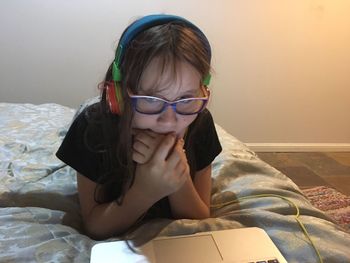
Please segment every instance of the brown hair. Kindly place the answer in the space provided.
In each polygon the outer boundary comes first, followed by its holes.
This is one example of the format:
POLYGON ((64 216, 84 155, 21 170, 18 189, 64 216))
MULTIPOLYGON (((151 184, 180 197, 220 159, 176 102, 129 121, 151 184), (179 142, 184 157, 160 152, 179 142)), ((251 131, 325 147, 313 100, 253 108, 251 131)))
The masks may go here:
MULTIPOLYGON (((106 94, 103 90, 101 101, 97 106, 99 109, 99 124, 102 129, 102 135, 104 148, 102 160, 104 168, 100 178, 99 185, 95 193, 95 198, 97 201, 104 202, 115 200, 120 204, 127 190, 132 186, 134 179, 134 171, 135 165, 132 159, 132 146, 131 123, 133 117, 133 113, 130 100, 126 91, 126 86, 133 92, 137 94, 140 80, 145 69, 154 58, 159 58, 162 66, 162 70, 170 66, 176 77, 176 70, 177 62, 182 61, 186 62, 193 66, 201 75, 203 79, 210 73, 210 56, 206 47, 205 41, 199 33, 180 22, 174 22, 166 24, 155 26, 142 32, 135 37, 126 48, 124 56, 120 66, 122 76, 121 87, 122 96, 124 101, 123 115, 117 116, 110 113, 106 100, 106 94)), ((112 63, 105 76, 105 81, 112 81, 112 63)), ((191 170, 191 174, 195 172, 193 169, 195 166, 193 157, 189 157, 189 162, 191 170)), ((89 144, 88 136, 85 143, 89 144)), ((190 148, 185 150, 191 152, 190 148)), ((190 140, 190 133, 187 138, 190 140)), ((92 120, 91 124, 96 123, 92 120)))

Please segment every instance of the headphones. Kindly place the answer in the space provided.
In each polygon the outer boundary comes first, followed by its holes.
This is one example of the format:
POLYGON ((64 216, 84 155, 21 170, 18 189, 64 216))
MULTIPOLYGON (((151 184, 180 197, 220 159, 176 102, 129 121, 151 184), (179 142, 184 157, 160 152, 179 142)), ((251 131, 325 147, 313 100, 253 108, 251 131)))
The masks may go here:
MULTIPOLYGON (((181 17, 172 15, 166 15, 162 14, 160 15, 149 15, 142 18, 138 20, 133 23, 126 29, 122 35, 118 45, 115 58, 113 62, 112 69, 112 82, 108 82, 104 84, 106 89, 106 99, 109 106, 110 111, 114 114, 121 115, 123 110, 124 105, 122 95, 120 84, 122 77, 120 67, 122 61, 126 50, 130 44, 133 39, 140 33, 146 30, 155 26, 161 25, 173 22, 179 22, 194 30, 194 31, 200 35, 203 41, 209 57, 209 63, 211 59, 211 50, 209 42, 203 32, 196 26, 187 20, 181 17)), ((203 80, 203 84, 208 87, 211 77, 209 73, 203 80)))

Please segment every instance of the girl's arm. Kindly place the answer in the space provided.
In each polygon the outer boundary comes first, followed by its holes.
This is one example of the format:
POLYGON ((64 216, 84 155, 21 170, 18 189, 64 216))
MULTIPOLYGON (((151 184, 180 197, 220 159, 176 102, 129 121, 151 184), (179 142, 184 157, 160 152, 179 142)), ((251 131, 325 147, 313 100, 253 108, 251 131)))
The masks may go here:
POLYGON ((85 228, 89 235, 94 238, 99 239, 107 238, 115 234, 120 234, 127 230, 131 225, 135 223, 140 216, 147 211, 147 209, 153 205, 157 200, 152 199, 152 197, 144 195, 142 190, 138 189, 138 185, 134 185, 126 194, 122 205, 120 207, 116 202, 112 202, 100 204, 95 201, 94 195, 97 184, 86 177, 82 175, 78 174, 77 179, 78 188, 81 211, 85 228))
POLYGON ((178 191, 173 193, 174 194, 169 195, 169 199, 173 216, 176 218, 201 219, 210 217, 210 210, 211 188, 211 164, 205 168, 195 173, 194 181, 189 177, 184 184, 178 191))

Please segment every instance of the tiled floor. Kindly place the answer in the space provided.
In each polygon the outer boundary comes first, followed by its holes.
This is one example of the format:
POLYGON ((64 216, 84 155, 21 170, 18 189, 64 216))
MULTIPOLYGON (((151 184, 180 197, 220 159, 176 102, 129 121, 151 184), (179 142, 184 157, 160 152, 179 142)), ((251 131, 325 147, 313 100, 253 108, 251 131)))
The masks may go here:
POLYGON ((263 160, 282 172, 290 178, 301 188, 308 188, 321 185, 331 187, 337 189, 338 191, 350 196, 350 152, 340 152, 336 153, 330 152, 311 152, 309 153, 305 152, 277 153, 257 152, 258 156, 263 160))

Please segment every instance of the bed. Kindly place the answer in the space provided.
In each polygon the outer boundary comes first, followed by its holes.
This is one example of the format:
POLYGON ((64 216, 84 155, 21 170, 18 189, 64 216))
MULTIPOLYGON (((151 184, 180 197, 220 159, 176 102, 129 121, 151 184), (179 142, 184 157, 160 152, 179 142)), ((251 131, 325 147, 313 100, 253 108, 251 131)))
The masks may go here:
MULTIPOLYGON (((89 262, 91 247, 100 241, 93 240, 84 234, 77 195, 75 171, 57 159, 55 153, 71 122, 76 110, 56 104, 44 104, 40 105, 7 103, 0 103, 0 262, 89 262)), ((286 176, 258 158, 255 153, 217 124, 217 130, 224 150, 213 162, 212 217, 204 220, 177 220, 155 219, 142 226, 130 234, 129 238, 141 241, 157 236, 192 234, 198 232, 255 226, 265 229, 288 262, 319 262, 315 250, 295 219, 297 205, 300 213, 299 219, 305 226, 324 262, 350 262, 350 234, 332 221, 325 213, 311 205, 309 201, 297 186, 286 176), (217 205, 227 202, 224 206, 217 205)))

